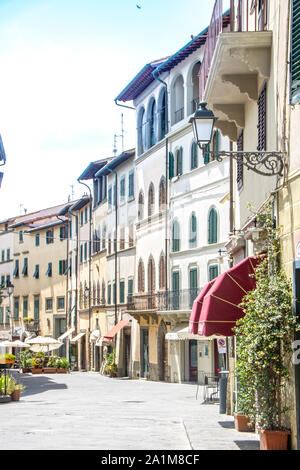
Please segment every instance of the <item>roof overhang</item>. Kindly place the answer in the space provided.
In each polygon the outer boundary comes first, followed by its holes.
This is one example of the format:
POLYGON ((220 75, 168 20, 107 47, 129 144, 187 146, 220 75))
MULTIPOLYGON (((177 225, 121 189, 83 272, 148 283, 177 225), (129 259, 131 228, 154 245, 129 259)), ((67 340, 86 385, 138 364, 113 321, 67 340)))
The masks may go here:
POLYGON ((236 141, 238 137, 239 130, 245 126, 245 104, 250 101, 257 101, 261 84, 270 77, 272 38, 272 31, 253 31, 251 32, 224 32, 219 35, 210 67, 203 98, 208 104, 208 108, 212 110, 218 118, 214 126, 221 130, 223 135, 228 136, 231 140, 236 141))

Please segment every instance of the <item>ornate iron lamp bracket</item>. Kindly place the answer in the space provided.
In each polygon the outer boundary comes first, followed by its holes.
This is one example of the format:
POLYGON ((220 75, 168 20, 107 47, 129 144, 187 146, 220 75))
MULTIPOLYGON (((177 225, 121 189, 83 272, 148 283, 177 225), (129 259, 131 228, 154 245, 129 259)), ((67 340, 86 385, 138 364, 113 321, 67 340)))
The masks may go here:
POLYGON ((220 162, 226 157, 230 157, 230 156, 240 163, 244 165, 248 169, 253 171, 261 175, 268 176, 274 176, 276 175, 283 176, 283 172, 285 164, 284 159, 284 153, 280 152, 272 151, 274 152, 256 151, 251 152, 249 151, 219 151, 217 152, 205 150, 203 151, 214 157, 214 159, 220 162))

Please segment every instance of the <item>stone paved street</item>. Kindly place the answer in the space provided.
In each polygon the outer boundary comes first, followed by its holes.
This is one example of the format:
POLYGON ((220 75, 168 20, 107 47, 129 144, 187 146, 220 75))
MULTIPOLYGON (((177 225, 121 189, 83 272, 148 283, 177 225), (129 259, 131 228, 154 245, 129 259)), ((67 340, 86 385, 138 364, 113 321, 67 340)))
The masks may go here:
POLYGON ((20 401, 0 405, 0 449, 99 449, 112 450, 116 449, 173 450, 200 450, 259 449, 258 436, 253 433, 239 433, 234 428, 232 416, 219 415, 219 406, 215 404, 201 404, 201 389, 196 401, 196 386, 143 381, 139 380, 111 379, 92 372, 85 373, 75 372, 68 374, 35 375, 23 374, 22 381, 27 387, 20 401))

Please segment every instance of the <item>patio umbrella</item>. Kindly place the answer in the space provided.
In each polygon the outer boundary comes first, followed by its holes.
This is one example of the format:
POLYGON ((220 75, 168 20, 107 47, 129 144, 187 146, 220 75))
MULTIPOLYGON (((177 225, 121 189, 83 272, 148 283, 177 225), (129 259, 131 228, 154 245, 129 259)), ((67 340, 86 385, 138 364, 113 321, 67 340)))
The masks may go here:
POLYGON ((28 344, 19 340, 16 340, 11 342, 6 342, 10 344, 8 345, 15 348, 28 348, 29 346, 28 344))
POLYGON ((37 336, 37 337, 28 340, 26 344, 30 345, 30 350, 34 352, 48 352, 57 349, 61 346, 63 345, 63 343, 54 338, 50 337, 37 336))

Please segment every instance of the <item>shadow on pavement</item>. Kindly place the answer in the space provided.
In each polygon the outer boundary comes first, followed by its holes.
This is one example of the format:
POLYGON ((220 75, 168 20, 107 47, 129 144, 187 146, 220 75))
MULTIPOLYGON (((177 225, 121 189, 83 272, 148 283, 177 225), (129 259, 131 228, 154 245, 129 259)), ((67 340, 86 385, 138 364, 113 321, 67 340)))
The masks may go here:
POLYGON ((235 427, 234 422, 232 421, 219 421, 218 424, 224 428, 230 429, 234 429, 235 427))
POLYGON ((21 374, 20 379, 21 383, 26 387, 22 394, 23 397, 41 393, 48 390, 63 389, 68 389, 67 385, 63 383, 57 383, 51 378, 47 376, 43 375, 33 376, 29 374, 21 374))
POLYGON ((240 450, 259 450, 260 448, 260 442, 257 440, 245 440, 243 441, 234 441, 234 443, 238 446, 240 450))

